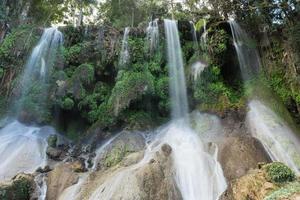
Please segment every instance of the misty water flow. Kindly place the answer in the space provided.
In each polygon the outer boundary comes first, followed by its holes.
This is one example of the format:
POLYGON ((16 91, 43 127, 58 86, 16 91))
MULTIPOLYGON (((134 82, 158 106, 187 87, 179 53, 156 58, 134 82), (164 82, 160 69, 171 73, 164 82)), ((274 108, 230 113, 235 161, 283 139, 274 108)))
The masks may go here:
MULTIPOLYGON (((285 122, 260 99, 255 100, 251 99, 248 105, 250 109, 247 116, 249 126, 254 137, 258 138, 262 143, 272 159, 275 161, 280 161, 286 164, 299 174, 300 167, 299 164, 300 156, 299 139, 293 131, 288 126, 286 122, 285 122)), ((229 21, 231 28, 235 47, 237 54, 242 75, 245 81, 252 78, 254 74, 258 72, 260 67, 260 58, 255 47, 251 45, 251 41, 244 30, 234 21, 229 21)))
POLYGON ((159 45, 159 34, 158 19, 154 19, 156 20, 151 21, 148 26, 146 30, 147 33, 148 47, 151 55, 158 47, 159 45))
POLYGON ((0 180, 10 179, 18 173, 22 172, 31 173, 35 171, 39 167, 44 167, 47 163, 46 153, 47 143, 47 137, 51 134, 55 133, 54 129, 48 128, 43 128, 33 127, 27 126, 22 124, 17 121, 13 121, 0 130, 0 157, 1 161, 0 166, 0 180))
POLYGON ((44 98, 33 100, 36 102, 40 102, 45 101, 47 92, 47 84, 48 78, 54 65, 63 42, 63 36, 61 32, 56 28, 51 27, 44 30, 44 32, 39 42, 35 47, 32 52, 28 60, 23 73, 21 77, 20 85, 21 97, 16 101, 17 111, 18 115, 22 109, 27 96, 30 95, 30 90, 35 87, 39 86, 44 94, 44 98))
POLYGON ((119 59, 119 66, 121 67, 127 64, 128 64, 129 60, 130 60, 130 56, 128 42, 129 37, 130 29, 129 27, 126 27, 124 31, 124 33, 122 41, 122 45, 120 54, 119 59))
POLYGON ((191 68, 191 72, 192 78, 194 82, 198 80, 197 79, 201 76, 201 74, 203 71, 207 66, 208 65, 203 62, 199 61, 195 62, 194 64, 192 64, 191 68))
MULTIPOLYGON (((0 180, 12 178, 16 174, 21 172, 32 173, 39 167, 44 167, 47 163, 46 153, 47 145, 47 137, 51 134, 56 134, 55 130, 50 127, 43 127, 41 128, 33 126, 28 126, 20 123, 20 122, 13 120, 5 125, 0 131, 0 157, 1 161, 0 166, 0 180)), ((47 84, 48 77, 56 59, 58 51, 63 41, 62 33, 55 28, 46 28, 39 42, 33 51, 27 62, 25 69, 21 77, 20 87, 21 91, 21 97, 15 101, 18 112, 22 110, 24 105, 23 102, 30 93, 30 88, 37 85, 42 87, 47 84)), ((45 99, 35 99, 35 102, 42 101, 45 99)), ((48 91, 43 91, 46 95, 48 91)), ((46 87, 42 89, 46 90, 46 87)))

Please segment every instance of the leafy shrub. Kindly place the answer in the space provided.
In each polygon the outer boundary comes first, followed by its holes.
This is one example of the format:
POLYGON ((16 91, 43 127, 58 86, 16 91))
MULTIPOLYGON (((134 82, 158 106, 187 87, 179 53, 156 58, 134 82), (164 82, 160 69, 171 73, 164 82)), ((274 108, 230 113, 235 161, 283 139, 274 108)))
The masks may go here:
POLYGON ((114 109, 114 114, 117 115, 124 109, 128 107, 131 101, 135 100, 141 97, 145 94, 153 93, 154 89, 154 78, 151 73, 147 70, 143 72, 137 72, 129 71, 122 73, 120 77, 119 76, 116 84, 112 91, 112 94, 110 99, 110 103, 114 109))
POLYGON ((273 163, 267 164, 265 167, 267 174, 267 178, 273 182, 278 183, 282 183, 289 182, 295 180, 296 175, 295 174, 291 169, 284 164, 279 162, 275 162, 273 163))
POLYGON ((67 99, 66 97, 62 103, 62 108, 66 110, 71 110, 74 106, 74 102, 71 98, 67 97, 67 99))

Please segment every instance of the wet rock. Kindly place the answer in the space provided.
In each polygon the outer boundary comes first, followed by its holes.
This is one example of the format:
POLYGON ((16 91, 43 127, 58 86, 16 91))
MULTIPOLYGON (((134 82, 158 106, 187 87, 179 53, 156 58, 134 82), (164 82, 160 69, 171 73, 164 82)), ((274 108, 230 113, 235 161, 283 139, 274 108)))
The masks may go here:
POLYGON ((77 173, 85 172, 86 170, 85 165, 83 160, 76 160, 76 161, 72 163, 71 167, 74 172, 79 172, 77 173))
POLYGON ((238 179, 231 182, 226 192, 222 195, 221 200, 243 200, 241 199, 261 200, 270 192, 275 189, 276 189, 276 185, 267 181, 264 175, 264 171, 262 170, 252 170, 246 175, 238 179))
POLYGON ((123 131, 115 140, 110 143, 102 153, 97 161, 98 169, 106 169, 114 166, 121 162, 126 156, 130 154, 135 152, 139 152, 143 150, 145 145, 145 141, 143 136, 140 133, 134 132, 123 131))
POLYGON ((62 156, 63 158, 64 152, 62 150, 48 146, 46 152, 47 155, 50 159, 58 161, 62 161, 63 160, 62 156))
POLYGON ((171 146, 167 144, 163 144, 161 148, 161 149, 163 153, 166 157, 170 155, 172 151, 172 147, 171 146))
POLYGON ((52 170, 50 167, 51 166, 46 165, 44 168, 40 167, 36 170, 36 172, 41 173, 46 173, 52 170))
MULTIPOLYGON (((89 183, 82 188, 81 199, 88 199, 92 197, 95 199, 105 199, 109 197, 110 200, 131 200, 135 199, 148 200, 166 200, 170 199, 175 200, 181 200, 182 198, 173 177, 174 177, 172 165, 172 160, 170 156, 166 157, 164 152, 161 149, 154 154, 153 161, 155 162, 146 162, 137 164, 140 167, 134 167, 137 165, 123 167, 122 163, 125 163, 126 158, 118 165, 114 167, 99 171, 92 174, 89 178, 89 183)), ((137 156, 137 153, 132 153, 126 157, 137 156)))
POLYGON ((62 163, 55 167, 52 171, 48 173, 47 184, 48 189, 47 190, 47 200, 56 200, 58 197, 63 191, 65 189, 77 183, 79 178, 77 174, 72 170, 73 163, 62 163))
POLYGON ((266 163, 271 162, 271 160, 268 155, 264 149, 262 144, 256 139, 252 137, 248 136, 238 136, 234 137, 225 137, 219 146, 219 162, 221 163, 223 170, 225 176, 229 181, 240 177, 246 174, 250 169, 254 169, 257 167, 258 163, 262 162, 266 163))
POLYGON ((144 154, 143 152, 135 152, 133 153, 132 153, 125 157, 122 162, 121 161, 122 166, 129 166, 137 163, 143 158, 144 154))
POLYGON ((3 183, 0 183, 0 199, 7 200, 30 200, 32 192, 34 191, 35 185, 34 178, 32 175, 24 174, 22 173, 15 176, 11 181, 3 183))

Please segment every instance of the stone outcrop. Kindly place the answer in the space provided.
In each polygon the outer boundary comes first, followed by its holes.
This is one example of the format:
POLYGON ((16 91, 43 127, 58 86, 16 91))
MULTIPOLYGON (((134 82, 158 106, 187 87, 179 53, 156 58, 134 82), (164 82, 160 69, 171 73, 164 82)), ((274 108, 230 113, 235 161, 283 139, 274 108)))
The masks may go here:
POLYGON ((219 146, 219 162, 221 163, 225 176, 228 181, 238 178, 246 174, 249 170, 257 167, 258 163, 265 162, 269 162, 271 161, 268 155, 265 151, 261 143, 256 139, 250 136, 235 136, 231 137, 225 137, 219 146))
POLYGON ((56 200, 58 197, 63 191, 63 190, 72 185, 76 184, 78 180, 78 176, 74 171, 74 167, 73 163, 62 163, 55 167, 52 171, 48 173, 47 184, 48 189, 47 190, 47 200, 56 200))

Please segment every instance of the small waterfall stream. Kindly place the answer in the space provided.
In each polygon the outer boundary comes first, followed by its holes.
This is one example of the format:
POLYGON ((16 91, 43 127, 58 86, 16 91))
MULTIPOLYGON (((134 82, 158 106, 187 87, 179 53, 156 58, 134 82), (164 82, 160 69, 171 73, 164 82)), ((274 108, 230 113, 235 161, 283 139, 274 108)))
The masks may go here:
POLYGON ((187 94, 186 87, 186 82, 184 74, 183 64, 183 60, 181 48, 177 26, 176 22, 172 20, 166 20, 164 21, 167 46, 167 53, 169 72, 169 77, 170 95, 172 107, 171 113, 173 119, 181 118, 188 114, 188 110, 187 94))
POLYGON ((130 60, 130 56, 128 42, 129 37, 130 29, 129 27, 126 27, 124 31, 124 33, 122 41, 122 45, 120 54, 119 59, 119 67, 123 67, 124 65, 128 64, 129 60, 130 60))
POLYGON ((159 34, 158 19, 154 19, 156 20, 151 21, 148 26, 146 30, 147 33, 148 47, 151 55, 158 47, 159 43, 159 34))
POLYGON ((172 147, 174 154, 173 152, 174 167, 176 172, 175 179, 184 200, 196 200, 200 199, 213 200, 218 198, 226 188, 226 182, 221 168, 218 162, 209 154, 205 150, 202 142, 195 132, 190 128, 188 120, 183 117, 187 116, 188 110, 187 96, 181 49, 177 25, 176 21, 170 20, 164 20, 167 43, 168 55, 168 62, 170 81, 170 94, 172 106, 172 117, 174 121, 164 137, 166 142, 172 147))
MULTIPOLYGON (((0 180, 6 180, 21 172, 32 173, 39 167, 44 167, 47 163, 46 148, 47 150, 47 137, 52 134, 56 134, 55 130, 50 127, 43 127, 27 126, 15 120, 6 124, 0 131, 0 157, 1 161, 0 166, 0 180)), ((17 109, 17 116, 23 110, 24 100, 27 96, 30 89, 34 84, 38 84, 39 86, 43 86, 47 84, 48 76, 56 59, 58 49, 62 43, 62 33, 55 28, 46 28, 39 42, 32 52, 21 77, 20 87, 21 89, 21 94, 20 98, 16 100, 15 104, 17 109)), ((37 180, 42 184, 39 184, 41 190, 40 199, 44 199, 46 186, 43 183, 43 178, 37 180)), ((44 101, 47 97, 45 94, 44 99, 35 99, 35 102, 44 101)), ((46 95, 48 91, 44 91, 46 95)), ((47 87, 43 88, 46 90, 47 87)))
MULTIPOLYGON (((288 165, 292 169, 299 174, 300 172, 300 147, 299 149, 300 144, 299 139, 293 131, 288 127, 286 122, 280 118, 277 114, 268 107, 266 103, 259 99, 250 99, 249 106, 250 110, 247 115, 247 119, 252 135, 261 141, 272 160, 282 162, 288 165)), ((235 47, 241 71, 244 81, 251 79, 259 71, 261 64, 259 55, 254 45, 251 44, 251 41, 245 31, 241 28, 237 22, 233 21, 229 21, 231 28, 235 47)))

